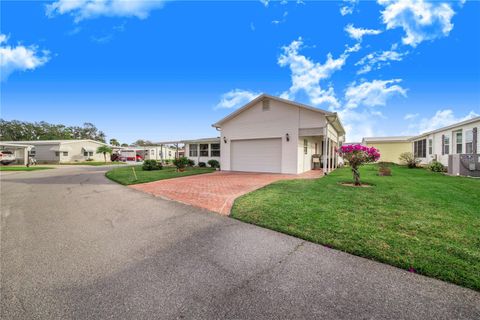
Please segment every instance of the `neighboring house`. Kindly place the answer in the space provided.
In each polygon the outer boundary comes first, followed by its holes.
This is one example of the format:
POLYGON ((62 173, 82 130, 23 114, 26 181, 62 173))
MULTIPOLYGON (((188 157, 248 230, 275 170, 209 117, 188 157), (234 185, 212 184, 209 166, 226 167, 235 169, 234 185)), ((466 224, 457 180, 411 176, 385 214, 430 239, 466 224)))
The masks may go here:
POLYGON ((263 94, 213 125, 216 129, 221 131, 220 144, 220 161, 222 170, 296 174, 311 170, 313 166, 313 155, 319 155, 323 170, 327 173, 338 166, 338 157, 334 149, 344 141, 345 131, 336 113, 330 112, 265 94, 263 94))
POLYGON ((416 157, 420 159, 421 164, 427 164, 434 160, 440 161, 443 165, 448 166, 448 158, 449 154, 477 154, 480 149, 479 133, 480 127, 480 117, 477 117, 464 121, 442 128, 421 134, 410 139, 412 143, 412 151, 416 157))
POLYGON ((160 146, 144 146, 130 147, 126 147, 119 152, 121 152, 124 150, 133 150, 145 160, 171 160, 175 158, 176 150, 173 146, 162 145, 160 146))
POLYGON ((14 142, 10 142, 6 143, 4 142, 0 142, 0 151, 4 150, 12 152, 16 160, 15 160, 14 164, 21 164, 26 165, 28 162, 28 157, 29 151, 34 146, 22 144, 18 144, 14 142))
MULTIPOLYGON (((96 154, 97 147, 108 144, 92 140, 35 140, 31 141, 5 141, 1 143, 7 143, 19 145, 31 146, 29 152, 31 156, 35 157, 38 163, 57 163, 80 162, 89 160, 94 161, 104 161, 104 154, 96 154)), ((110 161, 110 155, 107 155, 107 161, 110 161)))
POLYGON ((216 160, 220 162, 220 157, 221 153, 220 146, 220 137, 216 137, 214 138, 208 138, 192 140, 186 140, 181 142, 185 144, 185 156, 190 159, 195 161, 196 166, 200 162, 208 163, 209 160, 216 160))
POLYGON ((379 161, 386 162, 400 163, 399 158, 401 153, 407 152, 411 152, 412 148, 412 143, 410 140, 413 136, 395 136, 391 137, 367 137, 363 138, 362 143, 364 146, 374 147, 379 150, 381 156, 380 157, 379 161))

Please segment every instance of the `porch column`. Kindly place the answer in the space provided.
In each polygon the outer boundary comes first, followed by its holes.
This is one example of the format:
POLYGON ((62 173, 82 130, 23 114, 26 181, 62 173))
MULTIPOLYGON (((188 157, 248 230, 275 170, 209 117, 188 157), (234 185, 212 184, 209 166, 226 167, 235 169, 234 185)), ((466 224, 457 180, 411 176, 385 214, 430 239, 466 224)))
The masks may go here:
POLYGON ((326 172, 329 173, 330 171, 330 140, 327 136, 327 145, 326 162, 327 164, 326 168, 326 172))
POLYGON ((28 154, 29 154, 28 147, 25 147, 23 150, 24 160, 24 164, 26 167, 29 163, 29 159, 28 154))

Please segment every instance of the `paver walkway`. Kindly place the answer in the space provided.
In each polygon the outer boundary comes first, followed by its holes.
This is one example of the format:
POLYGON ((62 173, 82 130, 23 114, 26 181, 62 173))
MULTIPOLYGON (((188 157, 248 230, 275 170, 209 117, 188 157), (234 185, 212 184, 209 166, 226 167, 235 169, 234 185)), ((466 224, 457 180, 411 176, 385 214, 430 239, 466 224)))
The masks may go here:
POLYGON ((206 174, 163 180, 129 186, 135 189, 140 190, 158 196, 188 204, 210 210, 225 215, 229 214, 234 201, 237 197, 279 180, 296 179, 312 179, 321 177, 324 173, 320 170, 312 170, 299 175, 287 174, 260 173, 242 172, 227 172, 223 171, 206 174))

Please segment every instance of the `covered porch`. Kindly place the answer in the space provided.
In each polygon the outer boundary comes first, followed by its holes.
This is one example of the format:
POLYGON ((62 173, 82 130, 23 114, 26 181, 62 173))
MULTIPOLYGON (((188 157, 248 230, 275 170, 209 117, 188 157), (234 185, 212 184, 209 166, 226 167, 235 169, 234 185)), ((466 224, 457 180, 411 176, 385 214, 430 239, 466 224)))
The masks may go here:
POLYGON ((321 169, 325 175, 338 168, 339 158, 336 149, 340 146, 343 140, 343 136, 338 137, 333 130, 329 130, 328 125, 327 127, 309 128, 299 128, 299 144, 303 147, 300 151, 301 157, 299 157, 299 165, 303 162, 303 167, 301 171, 305 172, 309 169, 321 169), (307 163, 308 160, 310 163, 310 167, 307 163))

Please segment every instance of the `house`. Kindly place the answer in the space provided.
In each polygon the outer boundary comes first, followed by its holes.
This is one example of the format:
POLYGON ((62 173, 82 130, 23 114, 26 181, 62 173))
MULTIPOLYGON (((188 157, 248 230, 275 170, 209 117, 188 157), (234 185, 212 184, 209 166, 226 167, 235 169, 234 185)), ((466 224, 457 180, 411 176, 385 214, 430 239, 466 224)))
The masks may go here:
POLYGON ((379 150, 381 156, 380 157, 379 161, 383 162, 387 162, 400 163, 399 158, 401 153, 407 152, 411 152, 412 148, 412 143, 410 140, 413 136, 394 136, 390 137, 364 137, 362 141, 362 145, 373 147, 379 150))
POLYGON ((221 132, 220 141, 220 162, 222 170, 295 174, 303 173, 312 169, 316 166, 323 168, 324 172, 329 172, 338 166, 338 157, 334 149, 344 141, 345 131, 336 113, 323 110, 266 94, 262 94, 244 106, 212 125, 221 132), (315 159, 314 155, 319 157, 318 163, 315 159))
POLYGON ((141 159, 148 160, 156 160, 161 161, 174 159, 177 151, 175 147, 167 145, 156 145, 154 146, 118 147, 114 151, 124 158, 131 159, 131 161, 135 161, 137 155, 141 157, 141 159))
MULTIPOLYGON (((3 141, 2 143, 19 145, 30 146, 29 154, 34 157, 38 163, 63 163, 89 161, 104 161, 104 154, 97 154, 96 151, 99 146, 108 145, 99 141, 89 140, 33 140, 31 141, 3 141)), ((110 156, 107 154, 107 161, 110 161, 110 156)))
POLYGON ((185 144, 185 156, 190 159, 194 161, 196 165, 200 162, 208 163, 209 160, 215 160, 220 162, 220 157, 221 153, 220 146, 220 137, 214 137, 212 138, 208 138, 192 140, 185 140, 181 142, 185 144))
POLYGON ((421 164, 427 164, 434 160, 440 161, 443 165, 448 166, 448 158, 450 154, 477 154, 480 149, 480 142, 478 136, 478 132, 480 129, 480 117, 476 117, 452 125, 418 135, 411 138, 412 146, 411 152, 421 161, 421 164))

